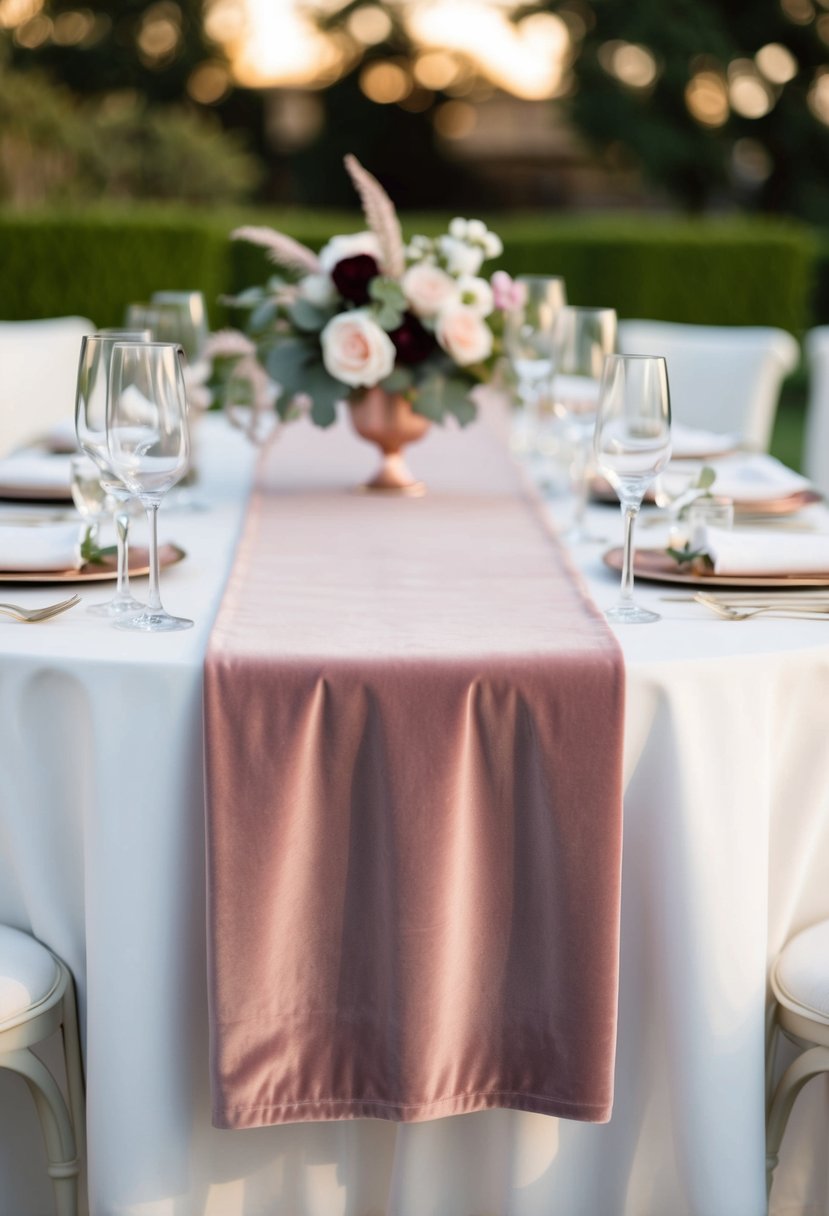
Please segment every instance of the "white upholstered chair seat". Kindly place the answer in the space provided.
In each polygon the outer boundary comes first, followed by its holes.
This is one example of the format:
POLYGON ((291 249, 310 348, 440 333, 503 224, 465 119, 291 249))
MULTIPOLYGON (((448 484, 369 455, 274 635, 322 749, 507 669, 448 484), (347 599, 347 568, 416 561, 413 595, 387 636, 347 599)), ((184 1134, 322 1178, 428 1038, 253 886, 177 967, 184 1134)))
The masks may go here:
POLYGON ((772 977, 772 985, 775 997, 780 1004, 794 1013, 829 1027, 829 920, 810 927, 800 933, 787 944, 777 961, 772 977))
POLYGON ((31 1010, 47 1001, 54 993, 61 979, 60 970, 53 955, 43 946, 28 935, 5 926, 0 926, 0 1030, 7 1029, 29 1015, 31 1010))
POLYGON ((81 317, 62 317, 41 320, 0 322, 0 457, 58 425, 69 423, 73 417, 81 338, 94 330, 93 322, 81 317))
POLYGON ((73 981, 67 967, 36 939, 16 929, 0 925, 0 1067, 23 1077, 31 1094, 43 1132, 57 1216, 78 1216, 80 1210, 79 1175, 85 1140, 85 1120, 83 1076, 73 981), (62 1037, 68 1101, 42 1060, 30 1049, 59 1031, 62 1037))
POLYGON ((796 1098, 805 1084, 814 1077, 829 1072, 829 921, 824 921, 801 931, 784 947, 772 971, 771 984, 774 999, 773 1016, 768 1045, 767 1074, 769 1093, 767 1109, 767 1181, 770 1188, 787 1122, 796 1098), (771 1094, 777 1038, 780 1032, 800 1049, 800 1053, 784 1072, 771 1094))
POLYGON ((798 365, 799 348, 795 338, 786 331, 771 327, 740 327, 696 325, 646 320, 625 320, 618 323, 619 348, 622 353, 660 355, 666 357, 674 421, 687 426, 738 435, 747 446, 763 451, 769 448, 782 380, 798 365))

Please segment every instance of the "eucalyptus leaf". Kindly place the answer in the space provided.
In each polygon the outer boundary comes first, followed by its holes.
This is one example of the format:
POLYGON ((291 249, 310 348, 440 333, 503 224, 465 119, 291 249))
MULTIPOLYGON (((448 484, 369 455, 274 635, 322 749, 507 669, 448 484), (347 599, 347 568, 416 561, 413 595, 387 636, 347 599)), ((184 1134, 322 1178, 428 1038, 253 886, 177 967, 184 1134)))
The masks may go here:
POLYGON ((390 306, 402 313, 406 308, 407 301, 402 289, 396 280, 382 276, 377 276, 369 282, 368 288, 370 298, 378 303, 390 306))
POLYGON ((700 471, 696 484, 696 487, 703 490, 708 490, 714 484, 717 475, 715 469, 709 466, 704 466, 700 471))
POLYGON ((270 326, 276 318, 278 310, 276 302, 272 299, 265 299, 262 303, 257 306, 251 314, 249 320, 248 325, 252 331, 257 332, 264 330, 270 326))
POLYGON ((381 304, 372 306, 369 311, 379 326, 387 332, 395 331, 401 324, 403 320, 403 312, 398 309, 394 306, 389 304, 381 304))
POLYGON ((398 367, 394 369, 390 375, 380 382, 380 387, 390 393, 405 392, 412 386, 414 377, 412 372, 409 368, 403 367, 398 367))
POLYGON ((336 404, 347 395, 347 388, 328 374, 324 367, 318 365, 307 369, 301 391, 307 393, 312 400, 311 417, 315 424, 321 427, 328 427, 336 421, 336 404))
POLYGON ((298 339, 289 339, 273 345, 265 357, 266 369, 271 378, 281 387, 285 396, 291 397, 304 389, 309 372, 309 361, 313 356, 308 344, 298 339))
POLYGON ((321 310, 307 300, 298 297, 289 305, 288 312, 291 320, 299 330, 310 333, 319 333, 330 319, 331 313, 321 310))
POLYGON ((420 383, 411 406, 415 412, 438 423, 442 420, 444 412, 444 387, 446 383, 445 378, 437 374, 420 383))

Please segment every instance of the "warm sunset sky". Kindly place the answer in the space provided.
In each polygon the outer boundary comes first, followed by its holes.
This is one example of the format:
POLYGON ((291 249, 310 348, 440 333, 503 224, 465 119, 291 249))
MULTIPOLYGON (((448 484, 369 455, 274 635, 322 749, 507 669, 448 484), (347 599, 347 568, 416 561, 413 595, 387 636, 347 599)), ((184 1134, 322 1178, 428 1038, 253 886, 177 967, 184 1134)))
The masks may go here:
MULTIPOLYGON (((568 28, 553 14, 537 14, 515 25, 506 18, 513 0, 410 0, 402 6, 412 35, 425 47, 464 52, 491 81, 523 97, 547 97, 554 94, 561 77, 561 64, 569 44, 568 28)), ((209 19, 209 27, 230 37, 239 82, 251 85, 312 83, 320 71, 335 70, 338 51, 314 30, 309 20, 301 15, 294 0, 215 0, 209 19)), ((373 41, 370 20, 364 23, 368 41, 373 41)), ((336 0, 316 0, 319 6, 336 4, 336 0)), ((382 30, 382 15, 377 11, 378 27, 382 30)))

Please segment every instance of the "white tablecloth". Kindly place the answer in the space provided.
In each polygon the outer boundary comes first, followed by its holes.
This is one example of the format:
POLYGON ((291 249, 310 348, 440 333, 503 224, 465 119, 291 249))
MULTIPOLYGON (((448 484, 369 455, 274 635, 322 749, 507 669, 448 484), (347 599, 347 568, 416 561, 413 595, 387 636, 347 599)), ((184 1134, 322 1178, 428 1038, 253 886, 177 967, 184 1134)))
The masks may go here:
MULTIPOLYGON (((498 1110, 404 1127, 371 1121, 289 1126, 242 1132, 217 1131, 210 1124, 207 1071, 203 856, 201 662, 244 510, 254 454, 218 420, 208 420, 203 439, 203 489, 210 511, 167 515, 162 532, 188 549, 188 559, 161 580, 166 606, 197 621, 192 632, 152 637, 117 632, 79 609, 43 626, 0 625, 0 920, 31 930, 64 957, 77 977, 87 1044, 90 1197, 93 1216, 550 1216, 760 1216, 764 1212, 763 1051, 766 963, 793 931, 829 914, 829 745, 829 622, 759 620, 742 624, 719 622, 697 605, 657 602, 670 588, 641 588, 641 599, 657 604, 666 619, 654 626, 619 629, 628 669, 623 930, 616 1104, 610 1125, 599 1127, 498 1110)), ((53 1208, 36 1123, 20 1080, 0 1072, 0 1216, 46 1216, 53 1208)), ((825 1141, 829 1118, 826 1085, 818 1080, 800 1098, 784 1144, 771 1207, 775 1215, 829 1212, 825 1141)), ((600 606, 614 599, 616 578, 602 568, 595 543, 573 551, 600 606)), ((614 510, 596 508, 590 523, 615 540, 621 531, 614 510)), ((51 599, 51 590, 7 587, 2 599, 35 603, 51 599)), ((354 478, 371 471, 376 456, 354 439, 354 478)), ((454 443, 463 462, 463 435, 436 431, 425 443, 454 443)), ((303 442, 296 426, 280 442, 303 442)))

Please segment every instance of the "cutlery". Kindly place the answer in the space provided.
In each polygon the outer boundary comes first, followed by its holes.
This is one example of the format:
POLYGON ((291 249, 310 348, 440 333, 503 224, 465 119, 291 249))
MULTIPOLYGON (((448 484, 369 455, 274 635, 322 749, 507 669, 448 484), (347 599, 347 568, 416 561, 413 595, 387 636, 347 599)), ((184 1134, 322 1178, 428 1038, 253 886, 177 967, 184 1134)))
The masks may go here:
POLYGON ((773 605, 790 603, 795 604, 815 604, 829 606, 829 593, 812 593, 796 591, 781 591, 770 594, 744 592, 730 593, 717 593, 716 596, 709 593, 699 592, 689 595, 660 596, 662 602, 685 603, 697 602, 700 595, 704 595, 719 602, 734 605, 773 605))
POLYGON ((0 603, 0 614, 4 615, 21 622, 32 623, 49 619, 66 611, 81 602, 81 597, 76 594, 67 599, 59 602, 36 609, 29 609, 17 605, 0 603))
POLYGON ((697 602, 710 609, 723 619, 736 621, 747 620, 762 614, 774 614, 795 617, 814 617, 829 616, 829 602, 812 601, 798 606, 790 601, 786 603, 777 602, 761 604, 753 607, 746 604, 742 607, 737 607, 700 592, 695 598, 697 602))

